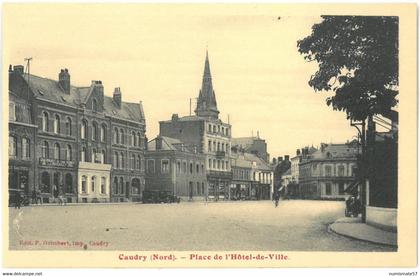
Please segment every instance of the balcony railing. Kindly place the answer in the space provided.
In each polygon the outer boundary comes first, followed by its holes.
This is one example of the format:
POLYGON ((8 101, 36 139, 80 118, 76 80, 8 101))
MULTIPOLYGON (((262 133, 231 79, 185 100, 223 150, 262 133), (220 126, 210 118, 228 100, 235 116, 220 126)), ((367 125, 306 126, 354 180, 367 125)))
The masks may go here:
POLYGON ((43 157, 39 158, 39 164, 44 166, 48 166, 65 167, 73 167, 75 166, 75 162, 70 160, 52 159, 48 158, 41 158, 43 157))
POLYGON ((224 158, 226 154, 225 151, 216 151, 216 158, 224 158))

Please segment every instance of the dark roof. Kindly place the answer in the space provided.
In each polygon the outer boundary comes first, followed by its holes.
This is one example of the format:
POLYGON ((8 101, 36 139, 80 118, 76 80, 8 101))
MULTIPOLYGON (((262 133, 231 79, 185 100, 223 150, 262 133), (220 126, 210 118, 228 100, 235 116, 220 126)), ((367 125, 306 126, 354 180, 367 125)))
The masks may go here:
POLYGON ((192 152, 185 146, 182 148, 183 143, 179 140, 177 139, 164 136, 159 136, 154 139, 148 142, 148 151, 156 151, 156 140, 159 138, 163 139, 162 140, 162 146, 161 150, 170 150, 177 151, 192 152))
POLYGON ((208 121, 219 122, 223 122, 219 119, 218 119, 210 117, 202 117, 194 115, 190 115, 192 116, 187 116, 179 117, 175 120, 168 120, 161 121, 159 122, 164 122, 181 121, 208 121))
MULTIPOLYGON (((57 81, 33 75, 29 75, 29 85, 34 94, 38 98, 45 99, 56 103, 69 105, 75 107, 81 107, 81 104, 86 102, 93 88, 93 85, 86 87, 80 87, 70 86, 70 93, 66 93, 62 90, 57 81)), ((104 114, 122 119, 126 119, 134 121, 141 121, 145 120, 143 108, 141 103, 134 103, 122 102, 120 108, 114 103, 113 98, 104 95, 104 114)), ((24 74, 25 81, 28 82, 28 75, 24 74)))

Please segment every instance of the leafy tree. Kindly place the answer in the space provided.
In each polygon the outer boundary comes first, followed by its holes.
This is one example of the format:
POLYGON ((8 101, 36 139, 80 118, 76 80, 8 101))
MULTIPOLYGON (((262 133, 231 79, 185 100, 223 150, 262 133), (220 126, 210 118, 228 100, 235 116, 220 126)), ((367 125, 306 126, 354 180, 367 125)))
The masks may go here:
POLYGON ((309 84, 316 91, 334 91, 335 95, 327 98, 327 104, 335 110, 346 111, 348 119, 357 120, 365 120, 369 115, 380 114, 386 116, 399 101, 395 98, 398 94, 398 17, 372 16, 322 16, 323 22, 313 25, 311 35, 297 42, 298 50, 307 61, 317 61, 320 69, 309 79, 309 84))

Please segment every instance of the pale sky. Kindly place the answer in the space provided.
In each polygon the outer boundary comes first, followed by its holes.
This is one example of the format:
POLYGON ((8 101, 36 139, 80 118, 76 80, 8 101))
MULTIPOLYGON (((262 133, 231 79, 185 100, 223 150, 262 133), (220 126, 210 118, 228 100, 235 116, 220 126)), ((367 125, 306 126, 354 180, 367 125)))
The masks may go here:
POLYGON ((320 21, 319 16, 285 16, 289 12, 280 7, 253 5, 138 5, 134 4, 126 5, 49 5, 39 6, 32 5, 4 7, 3 29, 4 53, 4 64, 23 64, 25 57, 32 57, 31 73, 39 76, 56 79, 61 68, 68 68, 71 76, 71 84, 77 86, 89 86, 92 80, 102 80, 106 95, 111 96, 115 87, 121 87, 123 101, 144 103, 148 138, 152 140, 158 133, 159 121, 170 119, 174 112, 181 116, 189 114, 189 99, 198 97, 204 66, 206 47, 208 47, 212 77, 221 119, 226 121, 229 113, 233 137, 249 136, 259 131, 262 138, 266 139, 271 158, 288 154, 294 156, 296 149, 308 145, 318 146, 322 142, 346 142, 356 135, 356 129, 349 126, 345 113, 332 110, 325 102, 328 93, 317 93, 307 84, 310 77, 317 69, 317 64, 305 62, 297 50, 297 40, 309 35, 313 24, 320 21))

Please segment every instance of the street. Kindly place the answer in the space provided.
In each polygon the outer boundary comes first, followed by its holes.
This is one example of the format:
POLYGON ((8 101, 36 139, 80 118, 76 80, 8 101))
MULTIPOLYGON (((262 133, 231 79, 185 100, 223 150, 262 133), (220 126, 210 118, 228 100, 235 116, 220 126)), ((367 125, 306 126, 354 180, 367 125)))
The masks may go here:
POLYGON ((272 201, 216 202, 185 202, 178 204, 93 204, 80 205, 24 207, 20 209, 9 208, 9 217, 10 249, 36 250, 45 249, 70 250, 177 250, 218 250, 222 251, 235 250, 312 251, 395 251, 395 248, 354 240, 328 232, 328 225, 344 215, 344 202, 328 201, 290 200, 280 202, 276 209, 272 201))

